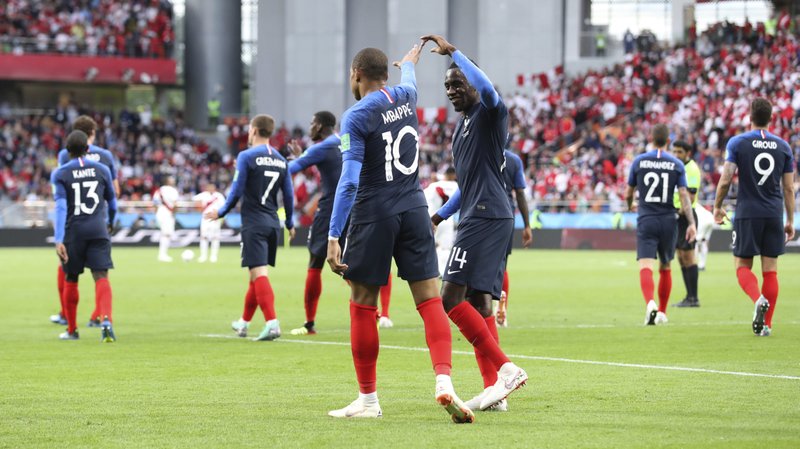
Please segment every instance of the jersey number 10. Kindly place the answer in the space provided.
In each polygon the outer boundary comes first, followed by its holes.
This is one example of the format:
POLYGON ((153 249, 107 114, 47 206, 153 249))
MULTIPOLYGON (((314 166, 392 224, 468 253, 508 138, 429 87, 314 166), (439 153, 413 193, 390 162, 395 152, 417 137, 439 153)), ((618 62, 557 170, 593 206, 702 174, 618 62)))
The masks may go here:
POLYGON ((416 172, 418 167, 419 149, 419 142, 417 130, 410 125, 406 125, 401 129, 396 138, 393 137, 390 130, 381 134, 386 143, 385 150, 385 176, 387 182, 393 181, 393 173, 392 166, 405 175, 410 175, 416 172), (416 153, 413 162, 410 167, 404 166, 400 160, 400 145, 403 138, 409 133, 415 140, 416 153))

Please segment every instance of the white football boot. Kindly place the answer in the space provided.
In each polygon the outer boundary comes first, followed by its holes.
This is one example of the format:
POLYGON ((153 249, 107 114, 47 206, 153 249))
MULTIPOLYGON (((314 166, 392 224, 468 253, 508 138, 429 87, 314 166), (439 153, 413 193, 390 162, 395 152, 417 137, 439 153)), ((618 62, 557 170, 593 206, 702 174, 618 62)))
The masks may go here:
POLYGON ((656 325, 656 318, 658 311, 658 307, 655 302, 655 301, 651 299, 647 302, 646 309, 646 315, 644 325, 656 325))
POLYGON ((393 323, 391 319, 390 318, 385 316, 381 316, 379 319, 378 323, 378 327, 383 328, 391 328, 393 327, 393 323))
POLYGON ((473 413, 458 397, 454 391, 450 376, 444 375, 436 375, 436 381, 435 398, 438 403, 443 406, 445 410, 451 417, 453 423, 473 423, 475 418, 473 413))
POLYGON ((667 316, 664 312, 658 311, 656 315, 655 321, 655 325, 667 324, 668 320, 667 316))
POLYGON ((378 418, 382 416, 382 411, 377 400, 374 404, 366 405, 360 396, 345 408, 329 411, 327 415, 337 418, 378 418))
POLYGON ((503 364, 498 372, 498 377, 496 383, 490 387, 481 401, 479 408, 485 410, 493 406, 503 400, 510 394, 519 388, 525 385, 528 379, 527 373, 521 368, 511 362, 507 362, 503 364))

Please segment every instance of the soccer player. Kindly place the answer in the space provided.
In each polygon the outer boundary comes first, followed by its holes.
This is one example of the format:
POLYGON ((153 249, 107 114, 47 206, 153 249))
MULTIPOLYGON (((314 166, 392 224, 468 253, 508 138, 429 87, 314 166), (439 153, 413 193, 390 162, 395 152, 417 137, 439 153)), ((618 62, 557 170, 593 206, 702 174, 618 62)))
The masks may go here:
POLYGON ((175 228, 175 211, 179 197, 179 193, 175 186, 176 182, 174 177, 168 175, 164 185, 157 190, 154 196, 154 202, 157 206, 156 219, 160 229, 160 234, 158 260, 162 262, 172 262, 173 259, 168 255, 168 251, 175 228))
POLYGON ((786 142, 767 130, 772 118, 772 104, 764 98, 756 98, 751 102, 750 109, 751 131, 732 137, 726 147, 726 160, 717 189, 713 213, 716 223, 721 224, 727 215, 722 207, 734 174, 738 170, 739 185, 736 209, 733 224, 733 252, 739 285, 755 304, 752 329, 756 336, 770 336, 779 287, 777 273, 778 257, 785 252, 785 242, 794 238, 794 164, 792 151, 786 142), (763 283, 760 291, 756 276, 752 272, 753 258, 760 254, 763 283), (784 223, 782 219, 784 207, 787 215, 784 223))
POLYGON ((376 368, 379 346, 379 336, 375 320, 380 286, 386 284, 393 256, 398 268, 398 276, 408 282, 417 309, 423 320, 426 338, 436 378, 435 397, 455 422, 473 422, 474 416, 455 394, 450 376, 452 361, 450 327, 438 291, 438 275, 434 238, 418 176, 419 151, 416 109, 417 95, 414 69, 422 47, 416 44, 397 65, 402 71, 401 84, 387 87, 388 61, 383 51, 373 48, 364 48, 355 55, 350 68, 350 87, 357 102, 342 117, 341 146, 343 161, 342 174, 337 187, 329 233, 327 260, 333 271, 344 276, 351 286, 351 348, 360 392, 358 398, 342 409, 330 411, 328 415, 338 418, 375 418, 383 415, 377 397, 376 368), (348 215, 350 222, 343 254, 339 242, 348 215))
MULTIPOLYGON (((678 223, 678 233, 676 249, 684 283, 686 288, 687 296, 680 302, 673 305, 677 307, 699 307, 698 288, 699 271, 695 256, 696 240, 691 242, 686 239, 686 231, 688 227, 688 220, 679 212, 678 223)), ((696 227, 698 223, 698 216, 695 211, 697 205, 697 194, 701 185, 701 171, 692 157, 693 149, 687 142, 679 140, 673 143, 672 147, 674 156, 684 163, 688 191, 692 205, 692 213, 696 227)), ((676 192, 673 199, 674 208, 680 210, 680 194, 676 192)))
POLYGON ((243 197, 241 211, 242 226, 241 231, 241 266, 249 268, 250 278, 242 318, 232 323, 233 330, 241 337, 246 337, 250 322, 258 306, 262 309, 266 323, 256 341, 269 341, 280 338, 281 332, 274 305, 274 294, 268 276, 267 265, 275 266, 277 245, 281 226, 277 213, 278 207, 278 191, 282 191, 284 208, 286 212, 285 226, 294 238, 293 215, 294 198, 291 177, 288 173, 286 161, 276 148, 270 147, 270 139, 275 127, 274 119, 268 115, 257 115, 251 120, 248 133, 248 149, 238 155, 237 164, 229 197, 221 208, 208 210, 203 217, 212 221, 223 217, 233 209, 239 200, 243 197))
MULTIPOLYGON (((211 244, 210 257, 210 263, 217 263, 218 257, 222 220, 208 220, 202 219, 200 226, 200 254, 198 262, 203 263, 208 260, 209 240, 211 244)), ((193 197, 194 201, 199 203, 203 214, 213 209, 218 210, 225 202, 225 198, 223 194, 217 191, 216 185, 212 182, 208 182, 205 186, 205 190, 193 197)))
MULTIPOLYGON (((452 167, 448 167, 444 174, 444 179, 429 184, 424 191, 428 208, 428 212, 432 216, 453 197, 458 189, 458 185, 456 181, 456 170, 452 167)), ((440 277, 444 272, 446 263, 454 243, 455 237, 455 224, 451 221, 444 221, 436 228, 435 235, 435 239, 439 271, 440 277)))
POLYGON ((292 335, 316 335, 315 320, 319 300, 322 290, 321 271, 324 265, 327 252, 327 239, 335 192, 341 172, 342 158, 339 148, 340 144, 340 136, 335 132, 336 118, 330 111, 319 111, 313 115, 309 129, 309 134, 314 143, 301 155, 302 149, 296 141, 291 141, 289 145, 293 153, 299 157, 288 164, 289 175, 293 175, 312 166, 316 166, 320 174, 322 195, 318 202, 312 225, 309 229, 308 239, 309 261, 305 285, 304 300, 306 320, 302 327, 290 330, 292 335))
POLYGON ((704 271, 706 266, 709 249, 709 245, 710 237, 713 231, 714 222, 713 213, 701 204, 699 204, 694 208, 697 219, 697 226, 698 230, 696 250, 696 254, 698 269, 700 271, 704 271))
POLYGON ((53 172, 51 178, 56 203, 55 224, 55 250, 62 263, 65 274, 64 297, 68 330, 60 335, 61 340, 79 340, 76 318, 77 308, 79 300, 78 279, 85 267, 89 268, 95 281, 95 292, 100 314, 103 318, 101 325, 102 342, 112 342, 116 340, 112 325, 112 293, 108 278, 108 270, 114 267, 111 258, 111 245, 108 230, 114 222, 117 208, 114 187, 110 171, 105 165, 85 158, 89 147, 89 138, 83 131, 75 130, 67 136, 66 147, 71 159, 53 172))
MULTIPOLYGON (((441 35, 425 35, 422 42, 433 41, 437 46, 431 51, 452 57, 453 61, 446 73, 444 84, 448 98, 461 116, 453 135, 452 150, 457 179, 461 194, 461 212, 457 235, 443 275, 442 295, 447 313, 468 341, 473 344, 485 387, 484 391, 470 401, 468 406, 485 410, 498 404, 501 409, 505 408, 504 398, 527 382, 527 372, 512 363, 499 347, 497 330, 491 304, 493 298, 500 299, 506 253, 513 231, 513 215, 505 192, 503 170, 508 121, 508 110, 486 74, 441 35)), ((436 226, 443 220, 435 213, 431 220, 436 226)))
POLYGON ((668 152, 669 131, 666 125, 660 124, 654 126, 651 132, 653 149, 636 157, 632 163, 625 195, 628 206, 631 211, 638 209, 637 230, 637 258, 640 270, 640 285, 646 304, 645 325, 667 324, 666 310, 672 285, 670 264, 674 256, 678 234, 677 220, 673 203, 673 196, 676 188, 680 196, 680 212, 687 220, 686 238, 687 242, 693 242, 696 235, 696 227, 691 208, 691 201, 687 188, 684 164, 668 152), (654 289, 653 272, 657 257, 660 261, 659 268, 658 306, 654 300, 654 289), (638 191, 638 206, 634 206, 634 191, 638 191))
MULTIPOLYGON (((88 137, 89 147, 84 159, 99 162, 106 166, 110 171, 115 194, 118 194, 120 190, 114 158, 111 152, 103 148, 94 145, 96 134, 97 124, 91 117, 83 115, 76 118, 73 124, 73 130, 79 130, 85 133, 88 137)), ((57 283, 61 308, 60 314, 50 316, 50 321, 56 324, 66 325, 65 305, 63 299, 65 276, 62 265, 59 264, 57 275, 57 283)), ((88 327, 100 327, 99 305, 96 303, 95 308, 90 317, 88 327)), ((57 157, 59 166, 63 165, 70 161, 70 156, 66 148, 60 150, 57 157)))

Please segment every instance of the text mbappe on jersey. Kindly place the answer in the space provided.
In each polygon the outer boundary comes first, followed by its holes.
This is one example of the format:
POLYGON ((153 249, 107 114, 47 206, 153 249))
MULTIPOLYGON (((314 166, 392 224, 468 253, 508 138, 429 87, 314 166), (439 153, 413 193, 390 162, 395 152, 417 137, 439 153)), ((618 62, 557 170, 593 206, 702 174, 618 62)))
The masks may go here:
POLYGON ((385 125, 386 124, 391 123, 404 118, 410 116, 414 115, 413 109, 411 108, 410 103, 407 103, 387 111, 381 114, 385 125))
POLYGON ((93 168, 85 168, 87 169, 74 170, 72 171, 73 177, 77 179, 82 178, 96 177, 95 169, 93 168))
POLYGON ((286 162, 282 160, 278 159, 274 159, 269 157, 259 157, 255 159, 256 165, 263 166, 273 166, 282 168, 286 168, 286 162))

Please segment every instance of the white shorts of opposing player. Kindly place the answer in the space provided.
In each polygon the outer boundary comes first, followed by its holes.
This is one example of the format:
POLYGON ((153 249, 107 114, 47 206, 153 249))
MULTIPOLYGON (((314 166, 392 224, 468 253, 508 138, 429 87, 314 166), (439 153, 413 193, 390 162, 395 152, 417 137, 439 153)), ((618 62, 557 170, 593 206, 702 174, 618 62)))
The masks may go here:
POLYGON ((168 262, 172 261, 171 257, 168 254, 169 245, 175 230, 175 215, 168 209, 166 207, 160 206, 156 213, 156 218, 160 231, 158 260, 168 262))
POLYGON ((704 207, 699 204, 694 208, 698 219, 697 227, 696 246, 697 264, 699 269, 705 269, 709 249, 708 246, 710 238, 714 225, 713 214, 704 207))
POLYGON ((440 275, 443 275, 447 262, 455 240, 455 226, 452 220, 448 220, 442 222, 437 228, 435 235, 436 247, 438 262, 438 267, 440 275))
POLYGON ((200 227, 200 256, 198 262, 202 263, 208 260, 213 263, 217 262, 220 243, 220 239, 222 220, 202 220, 200 227), (208 257, 208 253, 209 241, 211 246, 210 259, 208 257))

